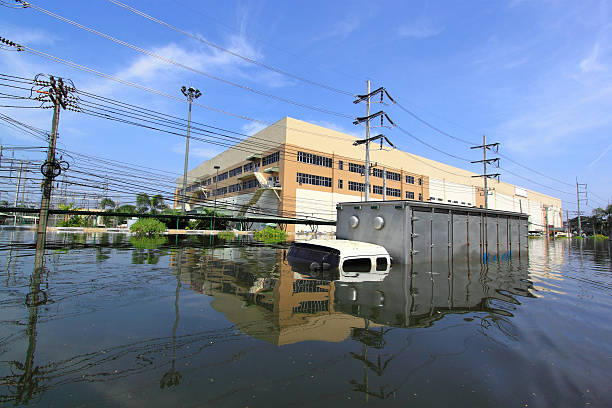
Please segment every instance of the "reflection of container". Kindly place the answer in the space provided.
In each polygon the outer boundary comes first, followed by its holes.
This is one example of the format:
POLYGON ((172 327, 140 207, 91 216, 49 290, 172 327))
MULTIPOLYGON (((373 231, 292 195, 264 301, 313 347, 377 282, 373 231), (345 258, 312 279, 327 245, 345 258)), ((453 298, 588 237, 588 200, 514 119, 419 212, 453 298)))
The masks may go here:
POLYGON ((341 279, 345 277, 356 277, 362 274, 387 274, 390 267, 390 256, 384 247, 369 243, 344 240, 311 240, 303 242, 295 242, 288 252, 287 259, 292 268, 297 271, 315 271, 319 270, 328 271, 338 271, 341 279))
POLYGON ((396 200, 383 202, 350 202, 338 204, 336 234, 338 239, 368 242, 380 245, 387 249, 395 261, 408 264, 435 261, 460 261, 477 258, 487 261, 507 259, 511 256, 519 256, 527 251, 528 215, 519 213, 414 201, 396 200))

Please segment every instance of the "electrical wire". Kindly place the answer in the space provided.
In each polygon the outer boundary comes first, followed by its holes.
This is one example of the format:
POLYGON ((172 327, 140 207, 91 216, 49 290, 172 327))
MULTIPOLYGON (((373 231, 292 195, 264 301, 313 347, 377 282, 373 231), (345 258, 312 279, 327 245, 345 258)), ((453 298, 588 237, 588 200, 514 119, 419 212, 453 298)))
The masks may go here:
POLYGON ((236 57, 250 63, 269 70, 296 80, 334 92, 353 97, 353 93, 336 88, 331 86, 296 75, 245 56, 226 48, 220 46, 199 36, 195 35, 177 27, 173 26, 166 22, 156 18, 144 12, 116 0, 107 0, 110 2, 131 12, 170 29, 183 35, 196 40, 208 46, 236 57))
POLYGON ((354 116, 322 108, 279 96, 244 85, 213 75, 201 70, 136 46, 132 44, 96 30, 64 17, 36 5, 30 2, 26 2, 28 7, 54 18, 74 26, 78 28, 106 39, 156 59, 217 81, 235 87, 282 102, 319 112, 335 116, 352 119, 354 116))

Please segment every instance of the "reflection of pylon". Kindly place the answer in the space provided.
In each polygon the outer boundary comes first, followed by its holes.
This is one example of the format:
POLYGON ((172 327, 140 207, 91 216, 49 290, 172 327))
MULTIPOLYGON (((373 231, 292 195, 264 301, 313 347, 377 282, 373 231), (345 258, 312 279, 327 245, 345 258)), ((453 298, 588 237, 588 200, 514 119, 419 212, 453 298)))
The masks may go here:
POLYGON ((364 328, 352 328, 351 338, 362 343, 362 353, 359 354, 351 352, 350 355, 357 360, 361 361, 363 365, 363 384, 354 379, 349 381, 355 387, 354 391, 360 392, 364 393, 366 404, 369 400, 369 395, 381 399, 385 399, 394 394, 396 389, 385 391, 390 385, 387 384, 380 386, 378 392, 371 390, 369 384, 369 370, 373 371, 380 377, 381 377, 391 361, 396 357, 392 354, 386 360, 382 360, 389 354, 377 354, 376 363, 371 362, 367 357, 367 348, 383 349, 387 343, 384 339, 384 335, 391 330, 380 327, 380 331, 369 329, 369 321, 366 317, 364 328))

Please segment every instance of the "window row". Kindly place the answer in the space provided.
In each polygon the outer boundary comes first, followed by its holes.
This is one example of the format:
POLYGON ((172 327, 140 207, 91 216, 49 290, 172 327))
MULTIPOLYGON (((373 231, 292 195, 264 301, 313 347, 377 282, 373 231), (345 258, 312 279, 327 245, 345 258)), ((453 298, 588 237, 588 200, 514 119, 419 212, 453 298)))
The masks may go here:
POLYGON ((332 179, 329 177, 300 173, 297 173, 297 182, 301 184, 306 184, 322 186, 327 187, 332 187, 332 179))
MULTIPOLYGON (((429 200, 432 201, 436 201, 436 200, 441 202, 443 201, 445 201, 441 198, 430 197, 429 200)), ((459 201, 457 200, 447 200, 448 203, 455 204, 459 204, 459 201)), ((468 202, 460 202, 461 205, 465 205, 472 206, 472 203, 468 202)))
POLYGON ((280 152, 275 152, 262 158, 262 166, 265 166, 274 163, 278 162, 280 158, 280 152))
POLYGON ((300 151, 298 151, 298 161, 301 162, 321 166, 331 168, 333 165, 333 160, 330 158, 300 151))
POLYGON ((362 174, 362 175, 365 174, 365 166, 363 165, 358 164, 354 163, 349 163, 349 171, 352 172, 362 174))
POLYGON ((242 174, 243 168, 242 166, 239 166, 235 168, 230 170, 229 173, 229 177, 233 177, 242 174))
POLYGON ((401 191, 402 190, 398 189, 387 187, 386 190, 387 196, 396 197, 401 197, 401 191))
POLYGON ((217 176, 213 176, 212 181, 216 183, 217 182, 219 182, 225 180, 229 177, 228 172, 223 172, 225 173, 222 173, 217 176))

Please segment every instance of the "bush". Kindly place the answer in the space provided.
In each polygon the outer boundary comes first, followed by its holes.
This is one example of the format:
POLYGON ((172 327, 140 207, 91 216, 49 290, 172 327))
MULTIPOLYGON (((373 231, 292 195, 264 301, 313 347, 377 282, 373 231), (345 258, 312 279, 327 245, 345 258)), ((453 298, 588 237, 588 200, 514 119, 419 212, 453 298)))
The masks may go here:
POLYGON ((150 236, 161 235, 166 229, 166 225, 160 221, 156 219, 150 218, 144 218, 140 219, 130 226, 130 231, 138 236, 150 236))
POLYGON ((221 239, 227 241, 232 240, 235 238, 235 234, 231 231, 220 231, 217 236, 221 239))
POLYGON ((147 237, 145 236, 133 236, 129 238, 131 245, 136 248, 143 249, 155 249, 166 244, 168 239, 164 236, 147 237))
POLYGON ((259 231, 255 231, 254 235, 254 239, 268 243, 275 243, 284 242, 287 237, 287 233, 284 231, 277 228, 266 227, 264 230, 259 231))
POLYGON ((91 223, 86 216, 76 215, 72 215, 66 220, 60 221, 57 226, 64 227, 84 227, 91 226, 91 223))

